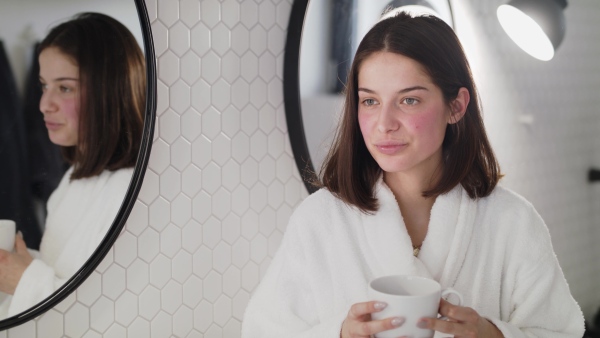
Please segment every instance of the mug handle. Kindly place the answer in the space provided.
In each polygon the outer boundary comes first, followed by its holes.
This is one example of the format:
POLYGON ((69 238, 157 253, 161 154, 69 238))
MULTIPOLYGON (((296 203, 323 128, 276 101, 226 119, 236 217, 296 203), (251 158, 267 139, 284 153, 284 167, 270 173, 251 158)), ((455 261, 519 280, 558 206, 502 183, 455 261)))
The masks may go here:
MULTIPOLYGON (((454 304, 460 307, 463 303, 463 299, 461 294, 457 291, 452 288, 446 288, 448 289, 444 289, 441 294, 441 298, 443 298, 448 295, 453 294, 458 297, 458 304, 454 304)), ((448 320, 448 318, 444 316, 442 316, 437 319, 444 320, 448 320)))

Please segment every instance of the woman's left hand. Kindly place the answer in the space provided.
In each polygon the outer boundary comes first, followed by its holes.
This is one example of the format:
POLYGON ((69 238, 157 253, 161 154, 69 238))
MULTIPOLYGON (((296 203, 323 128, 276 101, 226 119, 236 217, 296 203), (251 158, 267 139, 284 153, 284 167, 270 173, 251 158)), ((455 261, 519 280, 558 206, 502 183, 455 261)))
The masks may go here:
POLYGON ((476 338, 480 337, 493 338, 502 338, 504 337, 497 327, 486 319, 480 316, 474 309, 467 307, 463 307, 452 304, 442 299, 440 303, 440 307, 439 311, 441 315, 447 317, 448 320, 429 318, 423 318, 418 324, 420 327, 430 329, 444 333, 453 334, 455 338, 476 338))
POLYGON ((28 250, 20 232, 15 238, 15 248, 14 252, 10 252, 0 249, 0 291, 9 294, 14 294, 16 288, 24 272, 33 259, 28 250))

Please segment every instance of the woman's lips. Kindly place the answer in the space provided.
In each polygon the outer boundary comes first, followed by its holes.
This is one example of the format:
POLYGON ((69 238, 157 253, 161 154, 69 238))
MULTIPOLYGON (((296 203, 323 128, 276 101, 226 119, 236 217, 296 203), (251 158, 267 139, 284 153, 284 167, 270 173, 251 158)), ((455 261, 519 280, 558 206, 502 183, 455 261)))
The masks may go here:
POLYGON ((47 121, 45 121, 46 128, 53 131, 58 129, 63 125, 58 123, 47 121))
POLYGON ((406 148, 408 144, 407 143, 389 142, 383 142, 385 143, 381 143, 375 144, 376 149, 377 148, 380 153, 388 155, 392 155, 397 153, 406 148))

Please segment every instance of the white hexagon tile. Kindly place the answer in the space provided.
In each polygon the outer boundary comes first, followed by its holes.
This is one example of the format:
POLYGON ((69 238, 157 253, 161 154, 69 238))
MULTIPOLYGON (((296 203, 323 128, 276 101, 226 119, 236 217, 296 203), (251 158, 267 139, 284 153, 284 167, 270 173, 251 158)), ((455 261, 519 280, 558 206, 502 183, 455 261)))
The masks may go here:
MULTIPOLYGON (((179 337, 239 337, 245 306, 278 247, 292 211, 307 194, 296 169, 289 143, 283 105, 282 69, 286 30, 293 0, 146 0, 154 37, 158 70, 157 126, 150 161, 142 189, 123 233, 95 272, 74 293, 44 315, 21 326, 0 333, 0 338, 39 337, 179 337)), ((575 295, 588 314, 599 296, 586 296, 597 291, 599 268, 588 268, 600 259, 600 248, 591 241, 600 212, 593 213, 590 203, 590 189, 583 183, 584 167, 600 159, 600 141, 588 144, 600 125, 598 117, 600 74, 596 59, 578 57, 577 49, 599 50, 584 40, 600 41, 598 22, 600 7, 591 0, 569 2, 567 35, 553 63, 543 64, 529 59, 506 39, 495 21, 494 10, 503 0, 469 1, 453 0, 458 32, 470 57, 480 89, 490 135, 507 175, 507 185, 518 187, 540 209, 554 237, 556 251, 575 295), (540 105, 548 116, 535 116, 537 123, 530 127, 515 122, 521 112, 514 107, 518 102, 523 110, 540 105), (581 83, 577 110, 563 94, 562 78, 571 86, 581 83), (539 177, 545 175, 555 179, 551 185, 539 177), (589 253, 582 255, 579 248, 590 247, 589 253)))

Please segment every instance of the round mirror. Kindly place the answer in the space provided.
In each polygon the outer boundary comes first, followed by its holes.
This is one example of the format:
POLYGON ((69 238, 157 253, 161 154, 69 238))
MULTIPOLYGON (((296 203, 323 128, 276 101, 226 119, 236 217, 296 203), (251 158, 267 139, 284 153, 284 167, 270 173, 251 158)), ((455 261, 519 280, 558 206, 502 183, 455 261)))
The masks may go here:
MULTIPOLYGON (((40 315, 60 302, 78 287, 95 269, 113 245, 124 226, 139 193, 148 162, 153 136, 156 106, 156 67, 150 24, 144 0, 4 0, 1 5, 0 36, 0 153, 4 163, 0 171, 0 220, 12 220, 20 232, 14 248, 0 251, 0 255, 30 256, 30 260, 11 292, 1 292, 11 288, 0 284, 0 331, 23 323, 40 315), (135 106, 139 114, 126 114, 132 109, 124 109, 117 125, 110 121, 101 128, 90 112, 104 111, 93 98, 100 80, 91 76, 90 66, 103 70, 96 64, 88 65, 72 58, 56 40, 43 48, 39 58, 37 50, 40 42, 57 26, 84 12, 100 13, 117 21, 112 26, 125 27, 130 32, 120 37, 130 42, 132 54, 115 49, 103 51, 125 58, 133 54, 137 66, 128 65, 126 78, 120 74, 114 76, 128 86, 136 79, 135 94, 136 102, 126 102, 120 107, 135 106), (107 165, 92 165, 87 172, 81 158, 100 158, 99 152, 90 157, 92 142, 63 144, 60 138, 68 122, 53 117, 55 106, 68 107, 65 102, 76 102, 73 109, 78 119, 73 130, 107 133, 119 140, 106 157, 107 165), (75 65, 73 78, 54 71, 67 69, 55 62, 75 65), (118 166, 114 160, 116 154, 128 153, 128 160, 120 156, 118 166), (127 151, 123 151, 121 139, 129 139, 127 151)), ((11 278, 10 269, 0 263, 0 278, 11 278)), ((79 131, 79 139, 93 140, 79 131)), ((114 83, 107 79, 102 88, 110 87, 114 83)), ((112 94, 121 99, 128 96, 112 94)))
POLYGON ((287 125, 296 164, 310 193, 317 189, 310 183, 311 173, 318 172, 329 149, 343 104, 342 92, 353 57, 359 43, 367 32, 380 18, 382 14, 392 9, 404 10, 417 14, 430 14, 438 16, 453 27, 452 9, 448 0, 340 0, 318 1, 296 0, 293 5, 289 23, 285 50, 284 71, 284 97, 287 125))

